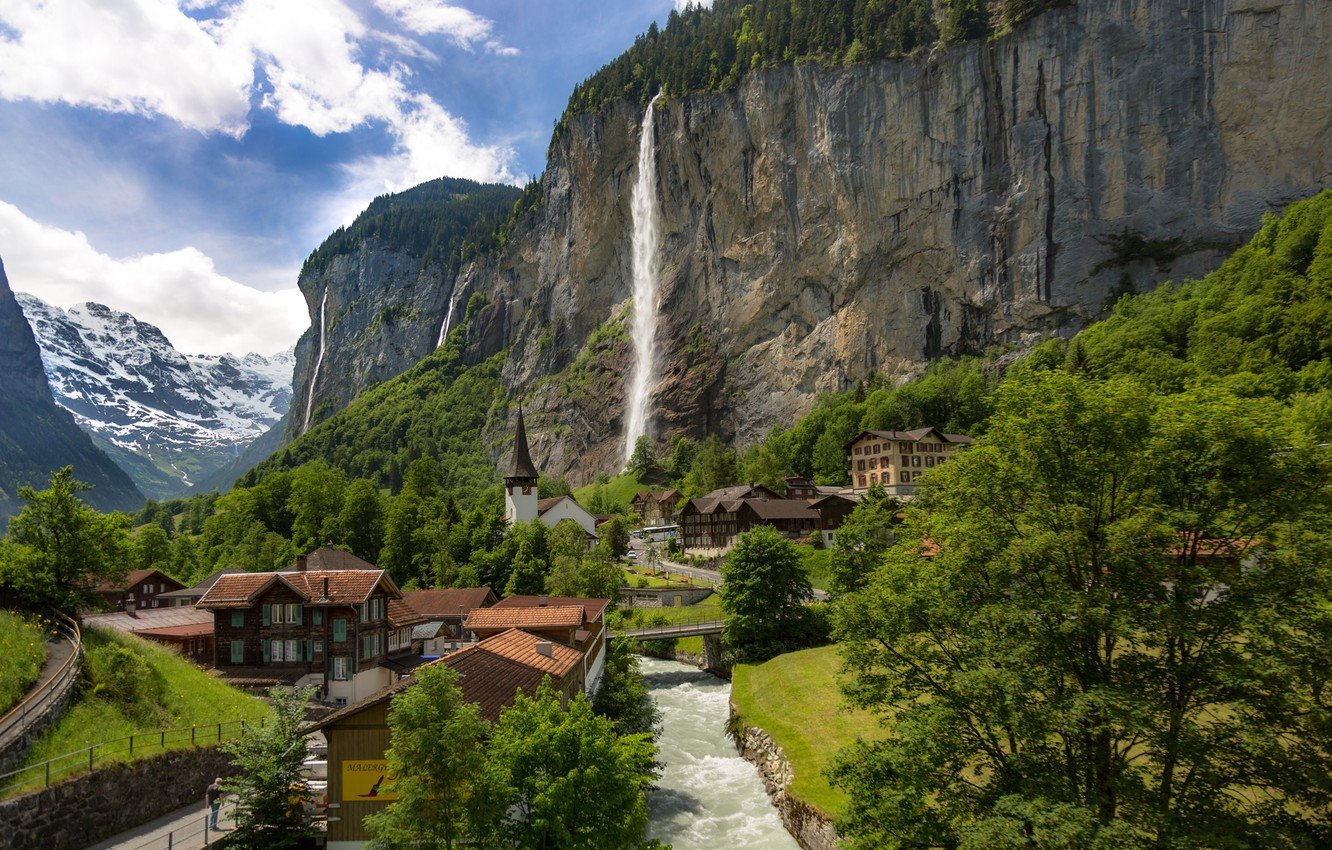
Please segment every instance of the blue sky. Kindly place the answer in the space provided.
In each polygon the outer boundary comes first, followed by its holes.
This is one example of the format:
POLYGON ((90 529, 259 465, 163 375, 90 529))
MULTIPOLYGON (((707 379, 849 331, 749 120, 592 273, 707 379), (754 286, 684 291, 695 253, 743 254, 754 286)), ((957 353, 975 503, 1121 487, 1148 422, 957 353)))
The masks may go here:
POLYGON ((375 195, 444 175, 519 182, 542 171, 550 131, 574 84, 623 51, 654 19, 662 23, 677 0, 56 0, 6 0, 0 7, 0 251, 12 286, 62 306, 94 299, 158 324, 184 352, 276 351, 288 346, 309 322, 294 283, 301 262, 329 231, 352 218, 375 195))

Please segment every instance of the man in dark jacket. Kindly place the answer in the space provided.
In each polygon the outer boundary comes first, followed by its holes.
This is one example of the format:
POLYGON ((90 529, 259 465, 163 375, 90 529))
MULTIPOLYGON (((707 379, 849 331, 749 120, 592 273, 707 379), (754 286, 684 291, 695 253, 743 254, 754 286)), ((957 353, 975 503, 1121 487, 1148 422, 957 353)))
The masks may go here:
POLYGON ((211 829, 218 829, 218 817, 224 793, 220 778, 216 778, 212 784, 208 786, 205 795, 206 803, 211 811, 209 825, 211 829))

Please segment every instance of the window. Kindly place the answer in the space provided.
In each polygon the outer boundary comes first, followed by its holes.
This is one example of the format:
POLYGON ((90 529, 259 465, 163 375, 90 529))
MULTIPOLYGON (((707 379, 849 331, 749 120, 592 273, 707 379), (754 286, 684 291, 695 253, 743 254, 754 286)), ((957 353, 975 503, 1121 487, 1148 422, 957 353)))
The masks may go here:
POLYGON ((324 651, 324 645, 322 640, 313 640, 313 653, 315 654, 322 655, 324 651))
POLYGON ((242 628, 244 625, 244 617, 245 619, 244 611, 238 610, 231 612, 231 626, 234 628, 242 628))
POLYGON ((347 681, 350 677, 350 671, 351 667, 349 658, 344 656, 333 657, 332 676, 333 679, 339 681, 347 681))
POLYGON ((269 621, 273 624, 300 624, 302 620, 302 606, 298 604, 274 604, 267 606, 269 610, 269 621))
POLYGON ((382 597, 377 597, 369 600, 359 606, 360 614, 360 618, 362 622, 371 622, 383 619, 385 611, 385 599, 382 597))
POLYGON ((870 473, 870 481, 871 485, 878 483, 878 473, 870 473))
POLYGON ((857 471, 864 471, 866 468, 866 463, 863 459, 857 462, 857 471))
POLYGON ((363 636, 361 640, 361 659, 367 659, 383 653, 384 644, 384 636, 378 632, 374 634, 363 636))
POLYGON ((932 455, 925 458, 925 467, 933 467, 935 463, 935 459, 932 455))
POLYGON ((911 478, 910 477, 911 473, 906 471, 899 472, 899 477, 900 483, 906 483, 910 482, 911 478))
POLYGON ((301 660, 301 642, 297 640, 272 640, 270 644, 270 660, 275 663, 282 662, 292 662, 301 660))
POLYGON ((902 453, 905 454, 913 454, 913 446, 909 443, 904 442, 900 444, 902 453))
POLYGON ((332 621, 333 631, 333 642, 345 642, 347 639, 347 620, 343 618, 337 618, 332 621))
POLYGON ((876 469, 877 467, 878 457, 874 458, 871 458, 869 462, 869 469, 876 469))
POLYGON ((862 446, 855 446, 853 450, 853 455, 860 455, 862 452, 862 446))
POLYGON ((859 476, 859 483, 861 487, 865 487, 867 484, 867 477, 863 474, 859 476))
POLYGON ((312 624, 318 626, 323 624, 323 610, 319 608, 314 608, 312 611, 312 624))
POLYGON ((242 664, 244 656, 243 648, 244 646, 243 641, 238 640, 234 640, 230 642, 230 662, 233 664, 242 664))
POLYGON ((922 459, 920 455, 917 455, 912 457, 912 467, 920 467, 921 465, 922 459))

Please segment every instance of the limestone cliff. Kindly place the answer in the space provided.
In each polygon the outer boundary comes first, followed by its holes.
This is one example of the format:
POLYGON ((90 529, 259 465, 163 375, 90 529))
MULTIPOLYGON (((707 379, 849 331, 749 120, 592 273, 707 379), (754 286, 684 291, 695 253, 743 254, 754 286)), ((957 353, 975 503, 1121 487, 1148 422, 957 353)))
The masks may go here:
MULTIPOLYGON (((907 376, 932 358, 1068 332, 1099 313, 1117 292, 1202 273, 1217 264, 1270 210, 1332 184, 1332 4, 1317 0, 1087 0, 1033 18, 998 37, 935 50, 922 58, 831 68, 803 62, 748 75, 734 92, 661 100, 655 124, 662 230, 661 343, 666 364, 657 396, 655 434, 718 432, 745 442, 802 414, 819 392, 846 388, 873 372, 907 376)), ((523 219, 504 248, 465 268, 455 284, 461 298, 479 292, 488 303, 465 322, 469 358, 509 349, 505 380, 525 401, 539 465, 578 484, 620 465, 623 373, 630 367, 623 323, 630 288, 629 203, 641 107, 623 102, 569 117, 542 178, 543 204, 523 219)), ((438 294, 425 331, 433 331, 444 293, 438 294)))

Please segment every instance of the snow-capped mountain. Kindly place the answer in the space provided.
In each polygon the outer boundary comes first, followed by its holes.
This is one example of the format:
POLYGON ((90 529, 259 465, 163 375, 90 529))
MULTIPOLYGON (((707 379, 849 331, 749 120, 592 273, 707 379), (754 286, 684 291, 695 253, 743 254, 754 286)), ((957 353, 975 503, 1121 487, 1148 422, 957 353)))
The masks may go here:
POLYGON ((15 293, 36 337, 46 375, 57 403, 71 411, 77 421, 133 479, 146 495, 162 498, 188 493, 198 480, 229 462, 286 414, 291 402, 293 358, 291 350, 269 357, 258 355, 187 356, 177 351, 159 329, 132 316, 92 302, 65 310, 48 304, 29 294, 15 293))

